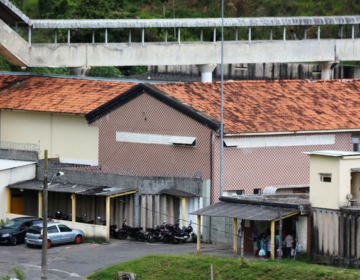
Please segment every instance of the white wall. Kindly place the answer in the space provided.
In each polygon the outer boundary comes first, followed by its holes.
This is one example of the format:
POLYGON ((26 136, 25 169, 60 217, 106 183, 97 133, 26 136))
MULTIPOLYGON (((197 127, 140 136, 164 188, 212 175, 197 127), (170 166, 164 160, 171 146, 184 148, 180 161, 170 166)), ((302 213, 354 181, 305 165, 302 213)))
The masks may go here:
MULTIPOLYGON (((63 162, 96 165, 98 164, 98 128, 89 126, 86 121, 85 117, 82 115, 54 114, 46 113, 13 111, 1 111, 1 126, 0 135, 2 141, 29 143, 40 145, 40 151, 48 150, 48 158, 59 157, 63 162)), ((40 158, 44 157, 42 152, 40 158)))
MULTIPOLYGON (((7 200, 6 187, 11 184, 28 180, 34 179, 36 175, 36 167, 35 163, 24 165, 0 170, 0 218, 3 219, 5 218, 6 209, 7 205, 7 200)), ((10 162, 19 162, 17 161, 7 161, 10 162)), ((1 160, 2 163, 6 160, 1 160)))

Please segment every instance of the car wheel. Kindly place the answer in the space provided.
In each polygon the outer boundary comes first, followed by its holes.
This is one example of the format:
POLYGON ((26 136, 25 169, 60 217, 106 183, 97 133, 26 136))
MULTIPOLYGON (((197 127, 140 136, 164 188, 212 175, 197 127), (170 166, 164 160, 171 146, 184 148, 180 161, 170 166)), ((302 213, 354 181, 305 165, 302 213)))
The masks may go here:
POLYGON ((136 237, 137 241, 142 242, 145 240, 145 237, 143 233, 142 232, 138 232, 136 235, 136 237))
POLYGON ((10 241, 10 244, 13 246, 17 245, 17 238, 14 236, 13 236, 10 241))
POLYGON ((82 242, 82 236, 81 235, 77 235, 75 238, 74 243, 77 244, 81 244, 82 242))
POLYGON ((153 233, 148 233, 147 237, 147 241, 150 243, 154 243, 155 241, 155 239, 153 233))
POLYGON ((51 246, 51 241, 49 240, 47 240, 47 248, 50 248, 51 246))
POLYGON ((123 240, 127 238, 127 233, 125 232, 119 232, 118 234, 118 238, 121 240, 123 240))

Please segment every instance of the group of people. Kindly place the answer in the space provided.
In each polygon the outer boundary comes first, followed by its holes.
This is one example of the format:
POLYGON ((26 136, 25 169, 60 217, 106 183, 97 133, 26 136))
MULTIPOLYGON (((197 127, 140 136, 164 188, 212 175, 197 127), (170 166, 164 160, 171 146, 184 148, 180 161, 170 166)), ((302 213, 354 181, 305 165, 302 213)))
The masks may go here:
MULTIPOLYGON (((270 257, 271 253, 271 233, 269 228, 264 232, 260 234, 258 233, 258 229, 255 229, 250 238, 253 244, 253 252, 254 256, 259 257, 270 257)), ((294 238, 290 233, 288 234, 283 230, 281 241, 282 243, 281 256, 290 257, 293 255, 294 245, 295 247, 294 238)), ((277 256, 280 256, 280 238, 278 229, 275 233, 275 251, 277 252, 277 256)))

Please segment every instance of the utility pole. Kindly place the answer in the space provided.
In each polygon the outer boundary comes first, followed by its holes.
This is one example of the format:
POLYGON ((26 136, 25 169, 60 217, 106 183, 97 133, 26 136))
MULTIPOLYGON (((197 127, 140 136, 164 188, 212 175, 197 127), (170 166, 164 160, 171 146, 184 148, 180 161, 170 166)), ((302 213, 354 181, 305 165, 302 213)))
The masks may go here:
POLYGON ((41 271, 42 271, 41 275, 41 279, 47 279, 48 277, 47 253, 47 224, 48 202, 48 152, 46 149, 44 152, 44 175, 43 196, 43 212, 42 216, 43 220, 43 227, 42 258, 41 271))

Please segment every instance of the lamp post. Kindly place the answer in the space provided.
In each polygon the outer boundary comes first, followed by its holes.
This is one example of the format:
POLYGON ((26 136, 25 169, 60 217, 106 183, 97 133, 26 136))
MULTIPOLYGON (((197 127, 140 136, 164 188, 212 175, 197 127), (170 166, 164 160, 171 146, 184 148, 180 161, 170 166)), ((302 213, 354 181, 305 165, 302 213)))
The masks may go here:
POLYGON ((47 228, 48 206, 48 185, 50 185, 55 177, 64 175, 64 173, 62 172, 58 172, 52 176, 52 177, 49 183, 48 182, 48 152, 46 149, 44 152, 44 175, 43 196, 43 214, 42 212, 43 218, 43 232, 42 253, 42 268, 41 279, 47 279, 48 275, 47 258, 47 235, 48 231, 47 228))

